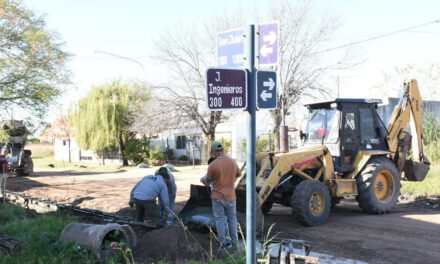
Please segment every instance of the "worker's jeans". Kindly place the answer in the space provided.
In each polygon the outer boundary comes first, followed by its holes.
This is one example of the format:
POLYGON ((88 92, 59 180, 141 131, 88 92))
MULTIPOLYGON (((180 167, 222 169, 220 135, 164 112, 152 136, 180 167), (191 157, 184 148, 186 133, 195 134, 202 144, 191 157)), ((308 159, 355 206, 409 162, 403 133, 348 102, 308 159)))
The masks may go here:
POLYGON ((236 244, 238 243, 237 232, 236 202, 236 200, 224 200, 213 198, 212 201, 213 212, 215 219, 218 237, 219 242, 223 245, 225 245, 229 242, 236 244))
POLYGON ((5 190, 7 178, 7 173, 0 173, 0 187, 1 187, 0 189, 2 196, 3 203, 5 203, 5 198, 6 200, 5 194, 5 190))
POLYGON ((163 223, 163 218, 160 217, 160 210, 156 202, 156 200, 142 200, 134 199, 136 206, 136 221, 141 222, 143 222, 144 218, 145 211, 147 212, 150 217, 152 222, 157 223, 163 223))

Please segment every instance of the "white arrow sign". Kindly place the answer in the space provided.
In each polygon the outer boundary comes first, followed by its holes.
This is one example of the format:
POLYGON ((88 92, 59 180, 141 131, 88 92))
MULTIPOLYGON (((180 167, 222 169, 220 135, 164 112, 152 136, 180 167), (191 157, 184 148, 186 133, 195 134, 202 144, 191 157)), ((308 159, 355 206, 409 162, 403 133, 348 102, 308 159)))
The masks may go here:
POLYGON ((260 48, 260 53, 263 57, 267 57, 268 55, 273 53, 273 48, 266 45, 263 45, 261 49, 260 48))
POLYGON ((275 71, 258 70, 256 75, 257 89, 257 103, 258 109, 277 109, 277 76, 275 71))
POLYGON ((270 45, 273 45, 275 43, 277 36, 274 31, 269 31, 269 34, 263 36, 264 43, 265 42, 269 42, 270 45))
POLYGON ((263 101, 267 101, 268 98, 272 98, 272 94, 271 92, 267 92, 267 90, 263 90, 263 91, 260 95, 260 96, 263 101))
POLYGON ((275 85, 275 83, 272 78, 269 78, 268 81, 264 81, 263 84, 265 87, 269 87, 270 92, 272 89, 273 91, 273 89, 275 85))

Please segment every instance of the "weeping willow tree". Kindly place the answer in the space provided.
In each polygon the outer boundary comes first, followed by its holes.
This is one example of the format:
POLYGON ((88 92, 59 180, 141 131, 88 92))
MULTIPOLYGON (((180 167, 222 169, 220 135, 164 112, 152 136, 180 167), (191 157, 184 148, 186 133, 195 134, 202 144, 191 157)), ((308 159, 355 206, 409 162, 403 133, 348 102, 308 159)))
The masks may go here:
POLYGON ((76 104, 72 105, 69 111, 69 120, 73 128, 77 142, 80 148, 93 150, 101 156, 104 164, 104 152, 105 148, 112 148, 119 147, 124 166, 129 164, 125 154, 125 143, 135 135, 129 129, 133 116, 141 102, 145 102, 149 98, 149 94, 144 86, 138 83, 126 83, 118 80, 108 84, 93 87, 87 96, 79 100, 76 104))

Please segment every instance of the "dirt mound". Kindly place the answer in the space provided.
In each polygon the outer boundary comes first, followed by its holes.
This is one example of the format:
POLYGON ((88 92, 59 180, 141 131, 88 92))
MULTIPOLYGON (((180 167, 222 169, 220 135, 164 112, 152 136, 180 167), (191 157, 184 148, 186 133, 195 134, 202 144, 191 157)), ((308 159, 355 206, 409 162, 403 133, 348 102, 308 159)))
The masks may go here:
POLYGON ((440 205, 440 195, 428 196, 417 196, 405 195, 401 195, 399 198, 399 204, 401 204, 406 207, 411 208, 424 208, 435 209, 439 209, 440 205))
POLYGON ((151 231, 147 231, 140 229, 136 230, 137 238, 138 240, 137 247, 133 249, 133 255, 136 262, 149 263, 160 260, 171 261, 173 262, 187 260, 200 260, 204 263, 210 260, 220 258, 224 258, 227 254, 226 252, 218 248, 216 241, 213 235, 208 232, 202 233, 195 231, 191 231, 180 226, 174 227, 166 227, 151 231))

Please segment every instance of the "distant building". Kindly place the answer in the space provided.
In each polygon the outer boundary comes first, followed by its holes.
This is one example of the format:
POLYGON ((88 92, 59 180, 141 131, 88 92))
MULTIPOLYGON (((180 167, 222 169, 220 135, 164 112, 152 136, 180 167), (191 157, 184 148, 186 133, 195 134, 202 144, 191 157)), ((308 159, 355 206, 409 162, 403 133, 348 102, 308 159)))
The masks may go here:
MULTIPOLYGON (((68 139, 54 139, 54 159, 60 161, 64 161, 69 162, 69 145, 70 143, 70 156, 71 162, 80 162, 87 161, 99 163, 103 160, 94 152, 90 150, 81 150, 76 142, 75 138, 71 138, 69 143, 68 139)), ((122 166, 122 161, 119 156, 119 153, 114 151, 110 151, 106 150, 104 154, 104 159, 105 164, 121 164, 122 166)))
MULTIPOLYGON (((378 109, 378 113, 380 117, 381 117, 385 124, 387 124, 395 107, 399 102, 399 98, 389 97, 383 102, 384 104, 379 106, 378 109)), ((429 111, 434 113, 434 117, 440 122, 440 101, 423 100, 424 110, 424 112, 429 111)))

